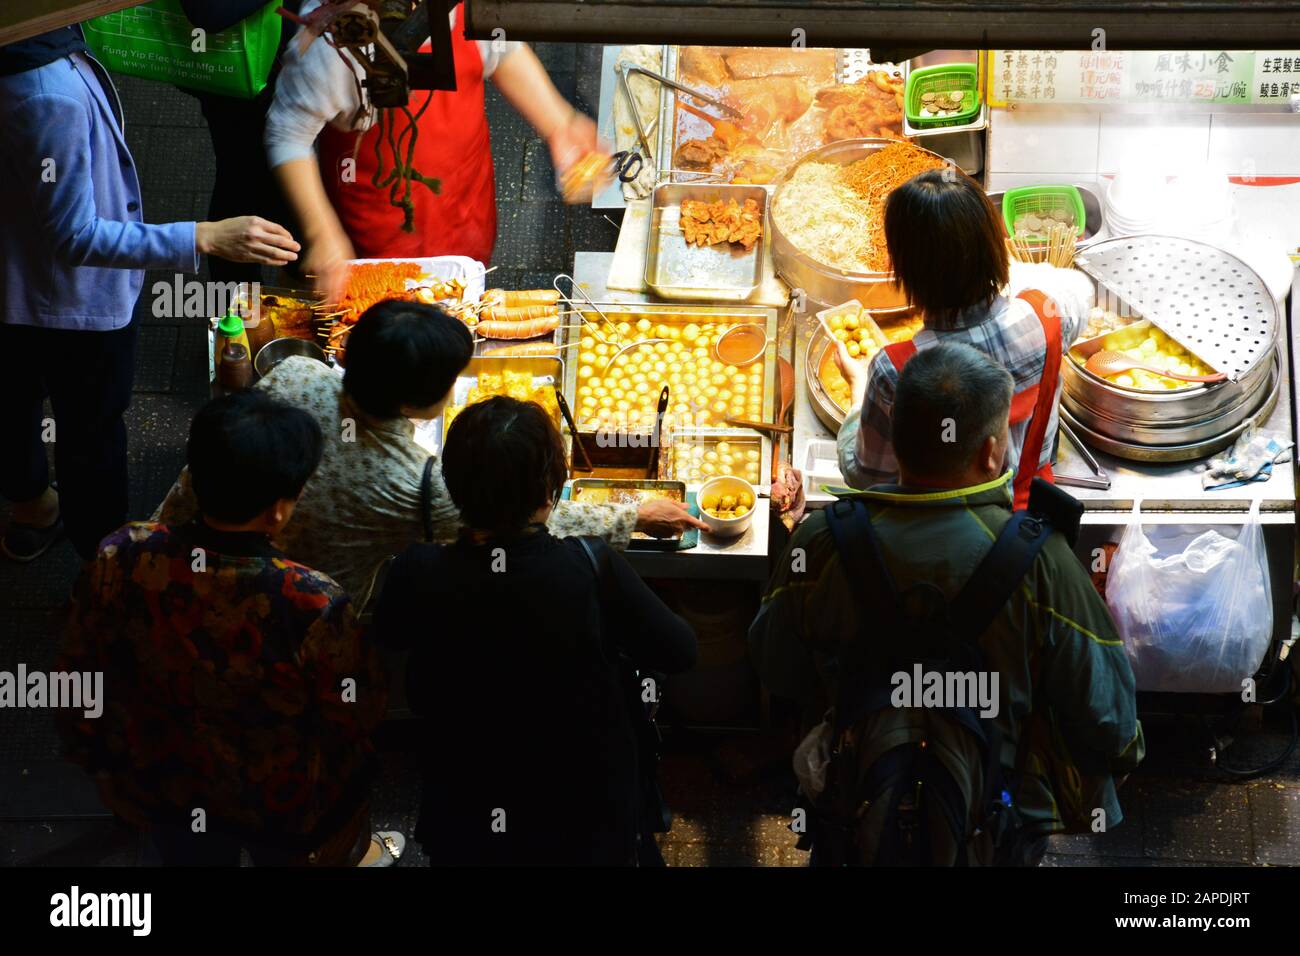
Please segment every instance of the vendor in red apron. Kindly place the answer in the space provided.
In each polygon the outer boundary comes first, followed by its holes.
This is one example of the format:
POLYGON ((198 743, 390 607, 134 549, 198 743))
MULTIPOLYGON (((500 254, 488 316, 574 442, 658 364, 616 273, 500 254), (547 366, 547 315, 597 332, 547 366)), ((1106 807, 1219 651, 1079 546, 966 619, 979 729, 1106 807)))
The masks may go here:
MULTIPOLYGON (((947 169, 919 174, 893 192, 886 203, 884 232, 897 283, 923 317, 924 325, 911 341, 888 345, 865 363, 854 360, 841 342, 835 357, 853 393, 852 407, 837 436, 839 464, 847 484, 859 489, 897 480, 898 469, 892 446, 892 409, 899 372, 912 355, 946 340, 969 344, 1002 364, 1014 379, 1006 466, 1015 470, 1013 489, 1016 509, 1026 507, 1031 480, 1037 475, 1052 481, 1051 463, 1056 444, 1061 358, 1082 329, 1092 302, 1091 283, 1082 274, 1045 265, 1009 262, 1002 219, 980 186, 964 174, 947 169)), ((961 428, 960 409, 954 409, 953 428, 961 428)))
MULTIPOLYGON (((389 189, 371 183, 377 166, 382 166, 381 178, 394 168, 393 150, 360 83, 363 73, 350 53, 337 50, 324 38, 290 44, 267 121, 266 141, 269 163, 299 219, 306 248, 302 266, 322 290, 336 299, 342 287, 344 262, 351 258, 398 258, 461 255, 488 262, 497 236, 494 175, 485 105, 485 79, 490 76, 501 92, 546 142, 559 172, 598 147, 595 124, 564 101, 533 51, 522 43, 465 39, 462 5, 449 13, 457 85, 454 91, 412 91, 409 111, 418 118, 412 165, 422 176, 441 182, 437 193, 417 180, 410 191, 412 222, 408 231, 406 212, 390 203, 389 189)), ((401 109, 386 112, 396 138, 408 125, 401 109)), ((310 23, 320 0, 305 0, 301 15, 310 23)), ((408 140, 402 138, 403 163, 408 140)))

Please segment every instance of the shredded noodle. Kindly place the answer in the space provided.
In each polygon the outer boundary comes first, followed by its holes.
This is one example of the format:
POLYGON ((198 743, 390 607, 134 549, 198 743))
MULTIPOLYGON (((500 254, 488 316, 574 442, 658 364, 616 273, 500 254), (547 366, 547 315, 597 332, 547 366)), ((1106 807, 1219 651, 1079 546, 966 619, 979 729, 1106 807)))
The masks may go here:
POLYGON ((889 272, 891 267, 883 231, 885 201, 894 189, 921 172, 944 167, 944 161, 909 143, 893 143, 847 166, 823 163, 802 163, 779 191, 772 211, 777 226, 796 248, 826 265, 852 272, 889 272))

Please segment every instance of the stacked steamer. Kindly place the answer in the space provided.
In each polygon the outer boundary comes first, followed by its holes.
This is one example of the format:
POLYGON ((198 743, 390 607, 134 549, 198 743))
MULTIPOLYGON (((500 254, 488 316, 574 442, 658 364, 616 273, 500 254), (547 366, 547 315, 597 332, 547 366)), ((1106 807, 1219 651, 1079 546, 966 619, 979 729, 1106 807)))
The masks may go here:
POLYGON ((1099 313, 1063 362, 1062 416, 1094 445, 1112 454, 1139 461, 1173 462, 1204 458, 1230 445, 1250 422, 1265 419, 1275 404, 1281 381, 1276 344, 1281 321, 1279 306, 1261 278, 1239 258, 1212 246, 1182 237, 1143 235, 1101 240, 1076 257, 1076 265, 1098 282, 1099 313), (1184 383, 1160 375, 1137 371, 1103 378, 1084 368, 1087 356, 1101 349, 1117 350, 1148 365, 1185 374, 1225 373, 1227 380, 1210 384, 1184 383))

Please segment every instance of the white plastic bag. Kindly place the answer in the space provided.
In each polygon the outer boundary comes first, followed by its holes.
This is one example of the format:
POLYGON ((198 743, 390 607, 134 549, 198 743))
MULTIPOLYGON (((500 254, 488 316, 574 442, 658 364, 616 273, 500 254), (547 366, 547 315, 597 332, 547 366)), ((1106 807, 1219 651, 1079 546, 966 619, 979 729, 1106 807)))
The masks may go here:
POLYGON ((1234 540, 1216 529, 1155 524, 1144 534, 1138 501, 1107 574, 1106 599, 1127 650, 1139 690, 1193 693, 1241 693, 1243 680, 1255 674, 1270 644, 1273 622, 1267 563, 1256 501, 1234 540))

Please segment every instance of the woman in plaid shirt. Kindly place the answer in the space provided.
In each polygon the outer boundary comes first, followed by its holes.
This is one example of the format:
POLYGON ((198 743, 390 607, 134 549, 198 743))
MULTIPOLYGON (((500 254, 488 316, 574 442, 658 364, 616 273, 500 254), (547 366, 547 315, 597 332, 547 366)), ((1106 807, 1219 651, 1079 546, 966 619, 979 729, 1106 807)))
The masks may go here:
POLYGON ((1081 331, 1094 298, 1092 283, 1082 273, 1035 264, 1009 263, 1001 218, 980 186, 966 175, 946 170, 921 173, 897 189, 886 202, 885 237, 898 284, 924 317, 924 326, 911 342, 887 346, 866 363, 853 359, 839 342, 836 361, 853 391, 852 407, 837 436, 840 469, 847 483, 858 490, 897 479, 898 469, 892 446, 892 411, 899 370, 911 355, 946 340, 969 344, 1002 364, 1013 376, 1016 397, 1012 407, 1008 464, 1016 469, 1016 507, 1026 505, 1029 483, 1036 474, 1049 478, 1058 422, 1059 360, 1081 331), (1038 388, 1048 370, 1048 388, 1040 399, 1038 388))

